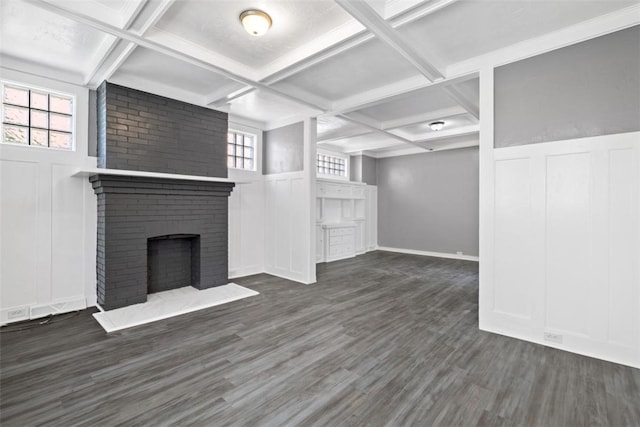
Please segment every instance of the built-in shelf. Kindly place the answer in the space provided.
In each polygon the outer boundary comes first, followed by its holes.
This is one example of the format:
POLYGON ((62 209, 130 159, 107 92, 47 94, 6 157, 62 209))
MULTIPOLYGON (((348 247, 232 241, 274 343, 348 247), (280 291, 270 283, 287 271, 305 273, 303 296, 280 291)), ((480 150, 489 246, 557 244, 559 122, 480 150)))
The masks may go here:
POLYGON ((377 187, 369 186, 364 183, 323 179, 318 179, 316 190, 316 262, 328 262, 355 256, 376 248, 377 237, 376 204, 377 187))
POLYGON ((226 178, 210 177, 190 175, 163 173, 115 169, 97 168, 92 168, 90 169, 80 169, 73 173, 72 176, 77 177, 89 177, 97 174, 117 176, 122 176, 150 178, 156 178, 180 180, 208 182, 217 182, 241 184, 245 183, 226 178))

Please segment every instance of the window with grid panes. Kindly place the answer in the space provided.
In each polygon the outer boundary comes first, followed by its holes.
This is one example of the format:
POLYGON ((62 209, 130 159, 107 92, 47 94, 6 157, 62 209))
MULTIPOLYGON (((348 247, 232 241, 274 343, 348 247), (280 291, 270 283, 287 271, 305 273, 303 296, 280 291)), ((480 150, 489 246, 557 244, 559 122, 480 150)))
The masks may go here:
POLYGON ((316 163, 317 169, 317 174, 322 175, 345 177, 346 175, 346 159, 323 154, 317 152, 317 159, 316 163))
POLYGON ((255 171, 255 143, 256 137, 252 135, 234 131, 228 131, 227 150, 227 164, 228 168, 231 168, 255 171))
POLYGON ((2 83, 2 143, 44 147, 63 150, 73 150, 73 128, 74 98, 70 95, 61 94, 14 84, 2 83))

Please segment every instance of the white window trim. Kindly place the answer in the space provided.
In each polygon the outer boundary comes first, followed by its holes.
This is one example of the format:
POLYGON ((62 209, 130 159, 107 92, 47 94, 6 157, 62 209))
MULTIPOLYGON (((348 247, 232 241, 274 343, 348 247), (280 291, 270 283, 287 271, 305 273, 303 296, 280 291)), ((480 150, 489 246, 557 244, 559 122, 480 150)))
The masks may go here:
POLYGON ((65 165, 69 164, 78 167, 96 168, 98 158, 89 155, 88 149, 89 131, 89 89, 81 86, 49 78, 7 69, 0 66, 0 80, 39 88, 48 88, 53 91, 75 95, 75 114, 74 127, 75 151, 67 150, 25 148, 15 144, 6 144, 0 143, 0 159, 5 160, 33 162, 54 162, 65 165))
POLYGON ((321 149, 317 149, 316 158, 313 166, 317 165, 317 154, 326 155, 346 160, 345 161, 345 176, 341 176, 325 174, 318 173, 316 167, 316 177, 322 179, 329 179, 345 181, 350 181, 350 155, 343 153, 326 150, 321 149))
POLYGON ((76 152, 77 146, 76 142, 77 138, 77 111, 78 98, 74 92, 70 91, 68 92, 49 87, 36 85, 26 82, 10 80, 4 78, 0 80, 0 95, 2 98, 0 102, 1 109, 0 113, 4 118, 4 111, 5 105, 3 101, 5 86, 8 86, 47 93, 48 94, 71 98, 72 99, 71 128, 71 148, 67 149, 52 147, 45 147, 36 145, 5 142, 3 138, 4 132, 4 122, 0 119, 0 145, 7 147, 17 147, 37 150, 38 149, 59 152, 76 152))
POLYGON ((230 118, 228 126, 228 132, 237 132, 254 136, 255 140, 254 161, 255 170, 251 170, 231 168, 227 168, 229 178, 234 179, 244 179, 253 180, 262 176, 262 137, 263 133, 262 129, 233 121, 230 118))

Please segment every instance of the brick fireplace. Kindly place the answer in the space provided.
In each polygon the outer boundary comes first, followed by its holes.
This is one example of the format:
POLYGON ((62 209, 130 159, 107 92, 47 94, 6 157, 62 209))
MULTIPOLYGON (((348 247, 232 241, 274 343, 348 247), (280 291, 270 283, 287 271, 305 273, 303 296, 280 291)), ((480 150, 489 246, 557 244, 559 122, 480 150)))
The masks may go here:
POLYGON ((235 184, 226 180, 226 148, 227 114, 106 83, 98 89, 98 148, 99 166, 104 169, 89 178, 98 199, 97 268, 97 298, 99 306, 107 310, 145 302, 149 293, 185 286, 203 289, 228 284, 228 198, 235 184))

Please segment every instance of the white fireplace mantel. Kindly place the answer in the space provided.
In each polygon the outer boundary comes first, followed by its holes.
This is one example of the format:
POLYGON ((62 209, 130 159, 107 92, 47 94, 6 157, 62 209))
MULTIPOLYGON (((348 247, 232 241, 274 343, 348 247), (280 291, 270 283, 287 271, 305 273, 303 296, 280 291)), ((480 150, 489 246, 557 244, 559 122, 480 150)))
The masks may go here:
POLYGON ((151 172, 101 168, 92 168, 88 169, 79 169, 72 174, 73 177, 89 177, 96 174, 118 176, 157 178, 180 180, 190 181, 211 182, 231 183, 240 184, 244 184, 244 182, 240 182, 227 178, 209 177, 203 176, 176 174, 151 172))

